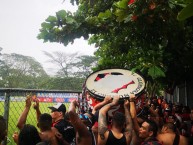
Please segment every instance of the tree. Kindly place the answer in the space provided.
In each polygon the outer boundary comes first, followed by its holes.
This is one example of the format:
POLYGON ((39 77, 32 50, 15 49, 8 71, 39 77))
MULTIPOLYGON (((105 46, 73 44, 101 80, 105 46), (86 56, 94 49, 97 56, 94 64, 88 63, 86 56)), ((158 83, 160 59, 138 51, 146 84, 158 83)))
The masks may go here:
POLYGON ((96 67, 97 63, 97 59, 98 61, 97 57, 93 56, 86 55, 82 55, 82 56, 77 57, 78 60, 79 61, 73 64, 77 69, 77 70, 74 74, 75 76, 80 78, 84 78, 88 77, 88 75, 92 73, 93 70, 91 69, 94 67, 96 67))
POLYGON ((78 53, 73 53, 69 54, 57 51, 52 54, 47 52, 44 52, 44 54, 50 58, 48 61, 49 62, 50 62, 57 66, 57 68, 55 68, 57 72, 57 76, 64 78, 67 77, 71 77, 84 78, 90 74, 92 70, 90 69, 94 66, 96 66, 96 62, 97 58, 93 56, 85 55, 78 55, 78 53), (57 69, 58 67, 58 71, 57 69))
MULTIPOLYGON (((58 76, 62 77, 66 77, 73 76, 73 62, 74 64, 77 60, 78 53, 67 54, 62 52, 55 52, 52 54, 45 51, 44 50, 44 54, 49 57, 48 63, 49 62, 50 62, 56 65, 58 68, 57 74, 58 76)), ((56 69, 57 69, 57 68, 54 68, 56 69)))
POLYGON ((170 88, 183 82, 188 76, 190 79, 193 72, 193 65, 192 61, 193 56, 192 33, 192 19, 182 22, 177 21, 177 16, 182 7, 173 0, 166 1, 162 0, 140 1, 142 0, 99 0, 97 1, 79 1, 78 10, 73 14, 64 10, 58 11, 55 16, 49 16, 42 24, 38 38, 46 41, 63 43, 65 45, 73 43, 74 39, 82 37, 89 40, 89 44, 94 44, 98 49, 95 54, 99 59, 97 69, 116 67, 126 68, 134 70, 139 70, 145 77, 148 82, 151 92, 155 92, 156 88, 170 88))
POLYGON ((61 52, 54 52, 53 54, 46 52, 43 53, 50 58, 48 62, 50 62, 56 66, 54 68, 57 72, 55 76, 50 78, 49 80, 49 84, 47 86, 48 89, 55 89, 76 91, 79 90, 79 92, 82 88, 82 84, 84 83, 86 77, 90 74, 92 70, 91 69, 92 66, 95 66, 97 58, 93 56, 83 55, 78 55, 78 53, 73 53, 69 54, 61 52))
POLYGON ((1 66, 0 73, 0 79, 1 77, 0 85, 1 87, 14 88, 23 88, 38 89, 43 87, 42 85, 47 77, 47 75, 40 63, 38 62, 33 58, 28 56, 24 56, 19 54, 11 53, 13 54, 2 54, 1 57, 1 61, 0 68, 1 66))

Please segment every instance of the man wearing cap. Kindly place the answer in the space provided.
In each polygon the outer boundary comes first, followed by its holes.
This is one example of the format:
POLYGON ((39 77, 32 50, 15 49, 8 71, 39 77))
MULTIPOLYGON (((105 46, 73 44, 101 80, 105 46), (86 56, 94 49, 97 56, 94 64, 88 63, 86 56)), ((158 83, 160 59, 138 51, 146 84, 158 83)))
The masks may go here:
MULTIPOLYGON (((65 105, 61 103, 57 103, 56 105, 49 107, 48 107, 51 111, 50 116, 51 114, 52 120, 52 126, 56 128, 59 132, 60 133, 61 133, 65 141, 66 141, 71 144, 74 143, 75 137, 75 132, 73 127, 68 121, 64 119, 64 116, 66 112, 66 107, 65 105)), ((39 103, 38 99, 34 101, 37 103, 35 103, 34 108, 36 111, 37 118, 39 121, 39 117, 41 113, 39 109, 39 103)))
POLYGON ((51 114, 53 123, 52 126, 56 128, 63 136, 63 137, 68 143, 72 143, 75 138, 75 132, 73 127, 69 122, 64 119, 64 116, 66 112, 66 108, 64 104, 60 103, 57 104, 51 107, 47 107, 50 109, 51 109, 51 114))

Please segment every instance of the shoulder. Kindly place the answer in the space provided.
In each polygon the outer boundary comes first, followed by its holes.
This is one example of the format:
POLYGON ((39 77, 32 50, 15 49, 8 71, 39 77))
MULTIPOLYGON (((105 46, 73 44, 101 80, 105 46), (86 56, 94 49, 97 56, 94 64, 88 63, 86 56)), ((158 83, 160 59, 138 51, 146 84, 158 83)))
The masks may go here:
POLYGON ((175 135, 174 133, 161 133, 159 134, 158 134, 156 138, 161 138, 159 137, 163 138, 167 137, 171 138, 172 136, 172 138, 176 136, 175 135))
POLYGON ((158 134, 156 138, 158 139, 156 140, 158 140, 162 143, 172 143, 175 137, 175 134, 168 133, 164 133, 162 134, 158 134))
POLYGON ((180 144, 184 145, 188 145, 188 138, 184 137, 185 136, 180 135, 180 144))

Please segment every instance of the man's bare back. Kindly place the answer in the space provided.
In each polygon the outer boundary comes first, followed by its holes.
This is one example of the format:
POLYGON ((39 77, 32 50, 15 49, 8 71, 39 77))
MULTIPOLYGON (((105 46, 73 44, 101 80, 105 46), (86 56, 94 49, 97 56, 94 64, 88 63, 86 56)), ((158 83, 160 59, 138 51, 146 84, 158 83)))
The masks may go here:
MULTIPOLYGON (((176 135, 175 133, 161 133, 163 134, 158 134, 157 137, 158 140, 164 144, 162 145, 173 145, 174 140, 176 135)), ((181 135, 180 134, 179 145, 188 145, 188 139, 185 137, 181 135)))

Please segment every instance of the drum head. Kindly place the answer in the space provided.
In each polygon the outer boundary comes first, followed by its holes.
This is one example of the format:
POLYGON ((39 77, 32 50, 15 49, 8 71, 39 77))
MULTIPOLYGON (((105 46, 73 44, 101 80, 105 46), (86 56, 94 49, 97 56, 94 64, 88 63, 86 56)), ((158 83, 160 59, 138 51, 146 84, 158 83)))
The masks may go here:
POLYGON ((143 91, 145 87, 145 82, 143 78, 143 77, 138 74, 125 69, 104 69, 106 70, 102 70, 95 72, 88 76, 88 77, 86 81, 86 87, 88 91, 92 94, 92 96, 97 98, 98 99, 103 100, 106 95, 114 96, 119 95, 122 100, 129 97, 130 94, 134 94, 137 96, 139 96, 143 91))

